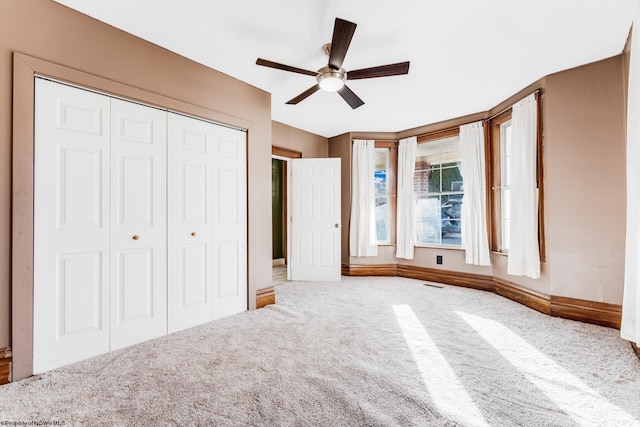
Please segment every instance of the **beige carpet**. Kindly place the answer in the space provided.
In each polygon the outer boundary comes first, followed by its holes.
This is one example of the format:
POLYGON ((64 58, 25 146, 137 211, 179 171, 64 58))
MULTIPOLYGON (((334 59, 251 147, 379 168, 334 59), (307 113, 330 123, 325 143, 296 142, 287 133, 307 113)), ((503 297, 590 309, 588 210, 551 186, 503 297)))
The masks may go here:
POLYGON ((545 316, 494 294, 449 286, 425 286, 423 282, 399 278, 344 278, 342 283, 288 283, 276 287, 277 305, 227 318, 0 387, 0 421, 56 421, 71 425, 343 426, 627 426, 640 425, 640 362, 629 344, 619 338, 616 330, 545 316))

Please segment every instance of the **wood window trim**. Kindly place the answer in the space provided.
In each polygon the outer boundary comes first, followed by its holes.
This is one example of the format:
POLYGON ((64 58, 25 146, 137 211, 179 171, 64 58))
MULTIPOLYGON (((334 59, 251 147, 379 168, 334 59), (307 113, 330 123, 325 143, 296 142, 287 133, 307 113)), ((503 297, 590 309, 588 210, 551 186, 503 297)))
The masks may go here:
POLYGON ((287 158, 302 158, 302 153, 298 151, 293 150, 286 148, 276 146, 272 146, 272 155, 274 155, 287 158))
MULTIPOLYGON (((487 221, 490 251, 503 255, 501 244, 501 201, 500 192, 501 186, 500 163, 500 126, 512 118, 512 109, 511 107, 485 122, 485 162, 487 174, 487 221)), ((541 96, 538 92, 536 96, 537 108, 537 150, 536 177, 539 203, 538 208, 538 238, 540 261, 546 263, 546 249, 544 215, 543 155, 543 128, 541 108, 541 96)))
POLYGON ((460 125, 455 127, 449 128, 427 133, 428 134, 419 135, 417 138, 417 143, 420 144, 429 142, 450 137, 459 136, 460 132, 460 125))
POLYGON ((485 164, 487 175, 487 201, 487 222, 490 250, 498 253, 502 253, 502 238, 501 215, 502 208, 501 203, 501 189, 500 126, 512 118, 512 109, 510 108, 485 123, 485 164))
POLYGON ((543 134, 542 107, 541 97, 542 92, 536 93, 537 113, 537 174, 536 176, 538 188, 538 204, 539 202, 538 217, 539 249, 541 262, 546 262, 546 247, 544 213, 544 200, 543 159, 543 147, 544 143, 543 134))

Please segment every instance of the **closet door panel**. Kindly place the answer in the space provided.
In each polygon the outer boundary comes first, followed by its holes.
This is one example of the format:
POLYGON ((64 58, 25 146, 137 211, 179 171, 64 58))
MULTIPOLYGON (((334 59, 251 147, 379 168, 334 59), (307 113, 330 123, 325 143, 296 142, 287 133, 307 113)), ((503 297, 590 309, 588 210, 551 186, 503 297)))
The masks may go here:
POLYGON ((35 82, 34 213, 34 373, 38 373, 109 351, 109 241, 110 213, 108 207, 110 174, 109 167, 109 98, 90 92, 37 78, 35 82))
POLYGON ((112 180, 111 203, 111 284, 111 350, 116 349, 163 335, 167 333, 166 235, 166 112, 129 102, 111 99, 111 170, 112 180))
POLYGON ((149 319, 153 318, 153 304, 154 300, 153 277, 153 250, 149 248, 142 248, 117 251, 117 259, 112 261, 117 263, 115 268, 119 276, 116 281, 118 287, 117 292, 117 300, 118 311, 117 316, 120 323, 142 319, 149 319))
POLYGON ((168 121, 168 201, 168 281, 168 325, 169 333, 204 323, 211 320, 211 213, 211 162, 213 137, 210 123, 176 114, 169 112, 168 121))
POLYGON ((213 125, 215 134, 213 149, 213 167, 215 171, 213 175, 213 235, 214 251, 212 259, 214 260, 214 298, 212 318, 216 319, 247 310, 247 248, 246 137, 245 132, 220 126, 213 125))

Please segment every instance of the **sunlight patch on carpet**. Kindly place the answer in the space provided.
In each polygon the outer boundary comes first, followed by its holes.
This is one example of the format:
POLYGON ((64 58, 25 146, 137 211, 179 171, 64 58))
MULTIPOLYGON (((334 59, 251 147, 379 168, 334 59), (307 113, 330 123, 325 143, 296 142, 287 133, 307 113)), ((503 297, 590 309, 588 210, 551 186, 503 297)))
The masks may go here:
POLYGON ((619 407, 611 403, 596 391, 552 360, 502 324, 493 320, 461 312, 455 312, 517 369, 536 387, 580 426, 601 426, 603 414, 616 414, 616 419, 625 421, 625 425, 639 425, 638 420, 619 407))
POLYGON ((411 309, 408 305, 393 305, 392 307, 407 344, 412 353, 415 362, 421 374, 434 404, 440 412, 457 421, 474 426, 489 426, 482 414, 447 361, 411 309), (465 407, 465 411, 460 411, 461 407, 465 407))

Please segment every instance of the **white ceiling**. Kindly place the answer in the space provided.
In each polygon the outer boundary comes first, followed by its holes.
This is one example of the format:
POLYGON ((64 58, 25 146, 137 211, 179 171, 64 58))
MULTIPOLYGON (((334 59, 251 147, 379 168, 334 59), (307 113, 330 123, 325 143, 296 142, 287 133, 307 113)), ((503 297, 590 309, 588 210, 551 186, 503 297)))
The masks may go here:
POLYGON ((622 52, 631 24, 635 0, 268 0, 54 0, 60 3, 198 62, 272 93, 272 119, 328 138, 351 131, 398 131, 487 110, 545 75, 616 55, 622 52), (346 71, 408 60, 412 63, 408 75, 347 82, 349 86, 366 104, 354 111, 335 93, 318 92, 297 105, 284 105, 287 101, 315 84, 315 78, 254 65, 258 57, 313 71, 325 66, 328 61, 320 47, 331 40, 335 16, 359 24, 343 65, 346 71))

